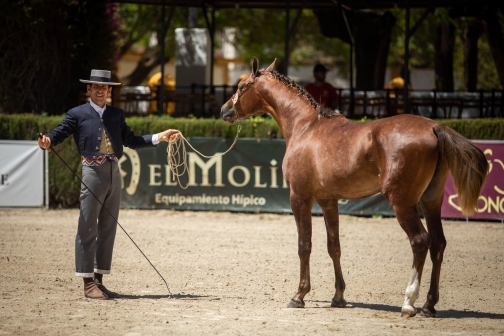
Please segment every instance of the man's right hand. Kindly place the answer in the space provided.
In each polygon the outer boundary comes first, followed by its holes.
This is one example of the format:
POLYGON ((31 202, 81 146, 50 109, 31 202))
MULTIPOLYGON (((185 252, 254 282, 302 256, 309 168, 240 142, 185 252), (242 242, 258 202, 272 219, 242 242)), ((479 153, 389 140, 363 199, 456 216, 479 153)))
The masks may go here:
POLYGON ((38 139, 38 144, 42 149, 46 149, 49 153, 51 151, 50 147, 51 145, 51 139, 47 137, 44 135, 43 134, 41 138, 40 136, 38 139))

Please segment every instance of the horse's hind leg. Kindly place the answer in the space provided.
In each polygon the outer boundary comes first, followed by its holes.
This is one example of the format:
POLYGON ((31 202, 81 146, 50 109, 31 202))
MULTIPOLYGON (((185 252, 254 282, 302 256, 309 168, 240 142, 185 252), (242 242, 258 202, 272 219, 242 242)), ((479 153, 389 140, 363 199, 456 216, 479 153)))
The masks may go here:
POLYGON ((298 253, 300 260, 300 279, 298 291, 286 308, 305 308, 304 296, 311 290, 310 279, 310 270, 309 265, 312 243, 311 244, 312 230, 312 222, 311 211, 313 203, 313 200, 300 198, 291 191, 290 203, 296 222, 298 233, 298 253))
POLYGON ((426 257, 426 255, 430 245, 430 237, 423 226, 419 216, 416 203, 409 206, 393 206, 397 218, 401 226, 406 233, 409 239, 413 254, 413 263, 409 281, 405 293, 405 299, 401 311, 403 317, 411 317, 416 315, 416 311, 414 304, 419 294, 422 273, 426 257))
POLYGON ((446 241, 443 230, 441 219, 441 208, 443 200, 443 195, 446 176, 436 176, 422 196, 421 199, 421 204, 429 234, 432 240, 430 248, 430 255, 433 266, 431 275, 430 288, 427 296, 427 300, 422 309, 421 314, 428 317, 436 317, 435 305, 439 299, 439 284, 441 267, 444 251, 446 247, 446 241))
POLYGON ((346 302, 344 299, 345 283, 344 281, 340 262, 341 252, 339 236, 339 224, 338 201, 337 199, 333 199, 329 200, 316 200, 322 209, 326 226, 327 236, 327 247, 329 255, 333 261, 335 274, 335 287, 336 291, 331 303, 331 307, 346 307, 346 302))

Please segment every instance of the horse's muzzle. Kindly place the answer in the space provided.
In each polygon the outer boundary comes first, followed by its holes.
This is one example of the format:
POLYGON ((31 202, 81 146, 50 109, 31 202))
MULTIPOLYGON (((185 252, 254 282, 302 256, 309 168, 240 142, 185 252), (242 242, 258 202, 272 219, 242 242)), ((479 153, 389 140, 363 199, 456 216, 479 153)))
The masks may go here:
POLYGON ((230 100, 222 106, 220 116, 223 120, 229 123, 233 124, 237 119, 236 111, 235 110, 233 105, 230 100))

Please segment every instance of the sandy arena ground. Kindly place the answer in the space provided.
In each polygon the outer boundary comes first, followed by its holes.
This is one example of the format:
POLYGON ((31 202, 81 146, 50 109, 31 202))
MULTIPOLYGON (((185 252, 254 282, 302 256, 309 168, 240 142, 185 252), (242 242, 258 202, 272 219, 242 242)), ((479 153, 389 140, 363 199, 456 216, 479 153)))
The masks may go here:
MULTIPOLYGON (((406 236, 394 219, 369 219, 341 216, 342 265, 347 288, 344 294, 349 306, 343 309, 329 308, 334 291, 333 265, 326 251, 326 235, 322 217, 314 217, 313 242, 311 265, 312 291, 305 297, 306 309, 285 309, 297 289, 299 272, 297 252, 297 233, 293 217, 289 215, 122 210, 119 221, 166 279, 173 294, 171 299, 163 282, 123 232, 118 228, 112 274, 103 278, 107 287, 124 295, 122 299, 103 301, 90 300, 83 297, 82 279, 74 277, 74 240, 78 210, 47 211, 46 210, 0 210, 0 335, 215 335, 306 335, 310 334, 387 335, 504 335, 504 224, 493 223, 445 221, 444 228, 448 243, 441 275, 440 299, 437 318, 431 319, 418 316, 407 319, 400 318, 400 310, 412 260, 412 255, 406 236)), ((421 307, 425 301, 430 279, 431 263, 428 258, 417 307, 421 307)))

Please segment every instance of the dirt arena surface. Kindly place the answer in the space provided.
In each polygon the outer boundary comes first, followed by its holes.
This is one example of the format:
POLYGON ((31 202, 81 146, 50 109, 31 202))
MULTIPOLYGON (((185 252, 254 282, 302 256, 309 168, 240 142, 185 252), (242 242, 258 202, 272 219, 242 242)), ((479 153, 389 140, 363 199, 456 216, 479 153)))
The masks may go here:
MULTIPOLYGON (((173 295, 171 299, 163 282, 122 231, 118 227, 112 274, 104 277, 106 287, 125 295, 122 299, 97 301, 84 298, 82 280, 74 276, 74 243, 78 210, 5 210, 0 210, 0 335, 285 335, 334 334, 357 335, 504 335, 504 225, 495 223, 443 221, 448 244, 442 268, 438 317, 433 319, 418 316, 407 319, 399 317, 412 261, 412 254, 405 234, 394 219, 375 219, 341 216, 342 267, 345 276, 347 309, 329 308, 334 291, 334 279, 332 263, 326 251, 326 235, 322 217, 314 217, 311 265, 312 291, 305 297, 306 309, 285 309, 297 289, 299 272, 297 252, 297 233, 293 217, 289 215, 122 210, 119 221, 167 280, 173 295)), ((428 257, 417 307, 421 307, 425 301, 430 279, 431 263, 428 257)))

